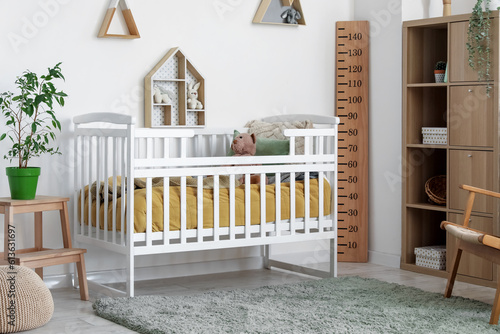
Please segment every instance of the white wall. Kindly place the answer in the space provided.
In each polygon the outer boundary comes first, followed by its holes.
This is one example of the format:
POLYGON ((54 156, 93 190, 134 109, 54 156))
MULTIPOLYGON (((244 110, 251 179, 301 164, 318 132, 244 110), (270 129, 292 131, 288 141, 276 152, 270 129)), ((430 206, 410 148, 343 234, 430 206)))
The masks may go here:
MULTIPOLYGON (((442 0, 402 0, 403 8, 402 17, 403 21, 410 20, 442 16, 443 12, 443 7, 442 0)), ((452 14, 463 14, 470 13, 475 4, 476 4, 477 0, 452 0, 452 14)))
POLYGON ((354 14, 354 20, 369 20, 371 32, 370 41, 370 72, 369 167, 369 261, 392 266, 399 266, 401 247, 401 179, 399 171, 401 152, 401 128, 402 118, 401 108, 402 98, 401 79, 402 55, 401 0, 356 0, 354 14))
MULTIPOLYGON (((69 95, 65 109, 57 110, 64 129, 57 139, 64 155, 33 160, 32 164, 43 167, 38 194, 73 196, 72 116, 88 112, 105 111, 118 112, 137 116, 139 126, 143 124, 143 78, 171 47, 180 46, 188 57, 206 77, 207 112, 208 126, 241 126, 248 120, 281 113, 313 113, 329 115, 334 114, 334 29, 336 20, 352 20, 352 2, 348 0, 329 0, 301 1, 308 26, 288 27, 251 24, 252 19, 261 0, 167 0, 129 1, 142 38, 136 40, 100 39, 96 37, 109 1, 95 0, 80 1, 72 0, 2 0, 0 4, 2 35, 0 39, 0 92, 13 89, 14 78, 27 68, 40 73, 61 60, 66 82, 57 84, 69 95)), ((259 252, 257 248, 218 252, 207 252, 161 257, 137 261, 138 266, 252 256, 259 252)), ((123 258, 109 255, 90 248, 86 265, 89 271, 123 266, 123 258)), ((45 216, 44 238, 46 247, 58 247, 61 241, 57 215, 53 213, 45 216)), ((31 217, 22 216, 18 221, 25 224, 18 229, 16 239, 18 248, 30 246, 33 239, 31 217)), ((0 196, 9 196, 4 168, 10 163, 2 159, 0 163, 0 196)), ((48 274, 67 273, 70 266, 58 266, 47 269, 48 274)), ((0 142, 0 155, 7 151, 8 142, 0 142)), ((396 160, 391 149, 389 161, 396 160)), ((2 123, 0 130, 6 129, 2 123)))

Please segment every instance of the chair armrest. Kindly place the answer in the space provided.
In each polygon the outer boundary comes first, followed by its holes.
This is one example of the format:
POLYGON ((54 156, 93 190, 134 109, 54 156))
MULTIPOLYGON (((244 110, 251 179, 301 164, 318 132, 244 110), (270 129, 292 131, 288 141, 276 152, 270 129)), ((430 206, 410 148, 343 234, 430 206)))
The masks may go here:
POLYGON ((500 193, 495 192, 479 188, 467 185, 460 185, 459 188, 472 192, 482 194, 493 197, 500 198, 500 193))

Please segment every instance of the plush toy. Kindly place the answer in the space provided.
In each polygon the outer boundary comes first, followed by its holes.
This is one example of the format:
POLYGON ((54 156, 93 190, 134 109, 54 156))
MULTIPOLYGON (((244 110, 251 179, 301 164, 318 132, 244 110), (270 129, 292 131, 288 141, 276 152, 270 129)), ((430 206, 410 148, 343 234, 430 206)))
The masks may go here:
POLYGON ((289 8, 282 13, 281 16, 284 19, 286 19, 286 22, 290 24, 298 24, 298 21, 296 20, 300 20, 302 16, 301 16, 300 12, 293 8, 289 8))
POLYGON ((256 137, 254 133, 250 134, 246 133, 241 133, 235 137, 231 145, 231 149, 235 152, 235 156, 251 156, 255 155, 256 151, 256 137))
POLYGON ((187 98, 188 108, 191 109, 203 109, 203 104, 199 101, 198 100, 198 90, 201 84, 202 83, 198 83, 194 84, 194 82, 190 82, 188 86, 187 92, 188 100, 187 98))
POLYGON ((157 85, 154 85, 153 90, 153 94, 155 103, 160 103, 171 104, 172 100, 175 96, 173 92, 169 90, 165 90, 165 89, 157 85))
MULTIPOLYGON (((250 134, 246 133, 239 133, 233 140, 231 147, 235 154, 234 156, 254 156, 256 152, 256 143, 257 139, 254 133, 250 134)), ((260 175, 251 175, 250 180, 250 184, 260 184, 260 175)), ((244 184, 245 178, 243 175, 240 179, 240 183, 244 184)), ((267 177, 266 179, 266 185, 267 183, 267 177)))

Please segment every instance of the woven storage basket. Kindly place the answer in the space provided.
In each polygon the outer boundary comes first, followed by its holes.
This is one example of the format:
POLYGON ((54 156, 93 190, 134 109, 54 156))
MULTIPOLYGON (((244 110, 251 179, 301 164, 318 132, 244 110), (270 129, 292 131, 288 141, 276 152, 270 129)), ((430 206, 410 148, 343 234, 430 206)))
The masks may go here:
POLYGON ((39 276, 32 270, 26 267, 16 266, 12 270, 7 266, 0 266, 0 333, 10 333, 29 330, 43 326, 52 318, 54 307, 52 296, 49 290, 39 276), (14 292, 15 298, 11 293, 14 292))
POLYGON ((428 196, 430 201, 436 204, 441 205, 446 205, 446 176, 442 175, 432 177, 426 181, 425 186, 425 191, 428 196))

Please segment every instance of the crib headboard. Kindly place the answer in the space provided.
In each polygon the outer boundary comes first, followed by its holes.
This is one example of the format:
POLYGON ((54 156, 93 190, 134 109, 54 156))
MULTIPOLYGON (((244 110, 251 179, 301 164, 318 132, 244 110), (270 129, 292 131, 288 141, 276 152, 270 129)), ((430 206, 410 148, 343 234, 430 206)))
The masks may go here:
POLYGON ((300 114, 292 114, 288 115, 271 116, 260 119, 265 122, 287 122, 300 121, 309 120, 315 124, 329 124, 333 125, 335 124, 339 124, 340 121, 338 117, 322 115, 300 114))

